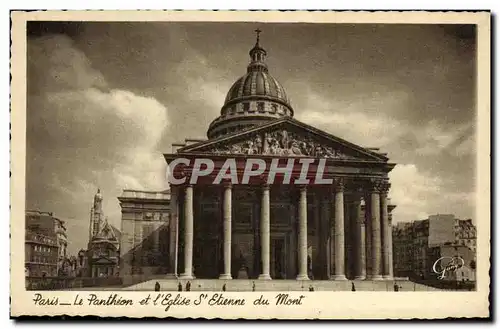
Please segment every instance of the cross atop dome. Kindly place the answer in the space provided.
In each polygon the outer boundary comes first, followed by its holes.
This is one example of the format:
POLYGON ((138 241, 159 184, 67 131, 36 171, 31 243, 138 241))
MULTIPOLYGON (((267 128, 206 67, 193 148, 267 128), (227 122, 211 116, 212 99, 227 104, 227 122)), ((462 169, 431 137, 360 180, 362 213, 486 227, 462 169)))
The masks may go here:
POLYGON ((262 31, 258 28, 255 30, 253 31, 256 32, 256 45, 259 45, 260 38, 260 34, 262 31))

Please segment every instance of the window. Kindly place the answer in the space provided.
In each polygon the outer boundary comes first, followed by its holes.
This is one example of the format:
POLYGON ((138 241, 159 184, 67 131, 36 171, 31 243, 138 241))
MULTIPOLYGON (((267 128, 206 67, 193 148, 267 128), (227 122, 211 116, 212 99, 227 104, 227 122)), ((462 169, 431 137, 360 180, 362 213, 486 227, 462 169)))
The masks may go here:
POLYGON ((279 225, 288 225, 290 221, 291 217, 290 209, 289 209, 287 205, 277 204, 273 204, 275 205, 271 205, 270 213, 271 217, 271 222, 273 222, 279 225))
POLYGON ((234 206, 233 207, 233 219, 236 225, 251 225, 252 221, 252 204, 247 204, 239 203, 234 206))

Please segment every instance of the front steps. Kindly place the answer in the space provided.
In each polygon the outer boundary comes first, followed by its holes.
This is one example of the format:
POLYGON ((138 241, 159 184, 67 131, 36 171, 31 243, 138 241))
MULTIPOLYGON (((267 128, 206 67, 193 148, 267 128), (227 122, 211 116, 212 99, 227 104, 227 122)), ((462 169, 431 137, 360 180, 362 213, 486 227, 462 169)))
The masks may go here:
POLYGON ((352 281, 314 280, 308 281, 286 280, 238 280, 197 279, 191 280, 161 279, 147 281, 124 288, 121 290, 132 291, 154 291, 155 282, 159 282, 161 291, 178 291, 178 284, 181 283, 184 292, 188 281, 192 284, 190 291, 223 291, 224 284, 226 291, 260 291, 309 291, 311 286, 316 291, 351 291, 353 282, 355 287, 356 291, 394 291, 394 282, 400 286, 399 291, 403 292, 412 291, 435 291, 439 289, 408 281, 393 280, 375 281, 366 280, 362 281, 352 281))

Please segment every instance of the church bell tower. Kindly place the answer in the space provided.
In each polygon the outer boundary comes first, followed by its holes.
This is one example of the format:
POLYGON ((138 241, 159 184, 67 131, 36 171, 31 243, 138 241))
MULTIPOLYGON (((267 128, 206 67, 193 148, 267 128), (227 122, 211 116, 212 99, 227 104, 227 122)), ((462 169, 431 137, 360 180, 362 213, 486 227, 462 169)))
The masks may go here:
POLYGON ((104 216, 102 208, 102 201, 103 199, 99 188, 96 194, 95 193, 93 205, 91 209, 90 219, 89 232, 89 243, 91 242, 93 237, 97 235, 100 231, 104 216))

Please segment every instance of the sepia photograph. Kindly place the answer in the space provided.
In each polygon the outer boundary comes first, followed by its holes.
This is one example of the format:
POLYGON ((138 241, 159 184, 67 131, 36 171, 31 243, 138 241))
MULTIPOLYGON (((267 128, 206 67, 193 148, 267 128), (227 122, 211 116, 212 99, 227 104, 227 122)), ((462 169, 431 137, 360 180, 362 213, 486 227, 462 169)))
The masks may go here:
MULTIPOLYGON (((162 304, 160 311, 192 305, 248 307, 267 303, 291 313, 311 299, 341 293, 359 301, 362 292, 385 293, 382 298, 416 298, 402 293, 451 294, 465 300, 489 287, 489 206, 483 208, 483 218, 478 218, 478 200, 489 202, 489 167, 486 163, 487 186, 479 180, 480 138, 489 140, 489 130, 478 129, 481 122, 489 127, 489 103, 480 110, 480 97, 489 100, 489 84, 479 93, 480 58, 489 66, 489 52, 480 56, 478 22, 486 22, 486 41, 489 47, 489 13, 472 13, 465 20, 425 22, 366 20, 358 23, 346 20, 294 21, 263 19, 202 19, 171 19, 131 20, 94 19, 61 19, 38 13, 33 20, 25 16, 18 35, 24 39, 25 87, 19 94, 26 106, 11 110, 24 114, 18 134, 23 134, 25 154, 13 175, 24 175, 18 212, 10 224, 19 227, 16 252, 11 261, 24 267, 24 293, 35 313, 39 305, 77 305, 101 306, 117 305, 162 304)), ((487 291, 482 291, 477 313, 488 312, 487 291)))

